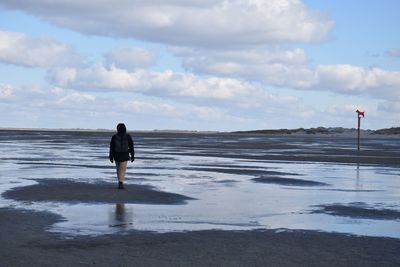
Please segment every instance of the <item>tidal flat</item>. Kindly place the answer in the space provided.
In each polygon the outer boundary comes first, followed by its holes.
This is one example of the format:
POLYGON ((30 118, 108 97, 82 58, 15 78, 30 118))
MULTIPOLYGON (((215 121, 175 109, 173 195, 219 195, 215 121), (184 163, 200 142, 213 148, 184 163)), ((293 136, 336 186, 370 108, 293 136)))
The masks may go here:
MULTIPOLYGON (((16 131, 0 131, 0 152, 1 164, 0 181, 1 235, 14 246, 8 247, 6 257, 11 265, 18 263, 18 246, 32 247, 37 250, 36 258, 42 250, 58 256, 59 250, 52 248, 63 248, 74 252, 65 262, 71 262, 87 249, 92 252, 100 252, 104 246, 111 246, 113 251, 128 249, 132 241, 129 237, 140 240, 142 248, 120 260, 124 265, 138 253, 149 253, 148 248, 157 250, 154 265, 164 257, 161 247, 175 252, 186 245, 185 256, 179 256, 182 264, 201 265, 207 264, 205 259, 191 260, 185 257, 197 251, 204 256, 210 254, 213 247, 222 254, 213 256, 215 261, 228 266, 236 251, 243 251, 243 263, 261 266, 270 260, 290 266, 317 266, 325 252, 338 259, 332 261, 333 266, 348 266, 349 260, 358 259, 365 266, 373 266, 385 247, 387 266, 400 264, 400 256, 390 251, 399 251, 400 245, 400 139, 378 136, 363 139, 360 153, 356 149, 356 139, 352 137, 313 135, 263 135, 257 134, 136 132, 131 133, 135 143, 136 160, 129 164, 126 181, 126 190, 118 192, 114 166, 108 160, 108 147, 112 132, 16 131), (305 244, 320 250, 315 259, 307 257, 291 260, 284 253, 300 253, 299 249, 287 244, 292 241, 298 245, 305 244), (346 238, 354 247, 354 255, 341 251, 340 245, 346 238), (269 247, 278 246, 274 255, 266 253, 267 248, 263 244, 268 241, 269 247), (324 240, 328 240, 329 246, 322 245, 324 240), (20 222, 23 216, 31 218, 20 222), (248 243, 245 247, 239 240, 248 243), (252 247, 256 252, 249 254, 252 247)), ((23 257, 20 264, 28 266, 29 260, 23 257)), ((164 261, 165 265, 175 265, 173 261, 164 261)), ((42 258, 44 266, 51 263, 42 258)), ((99 260, 92 261, 103 266, 99 260)), ((91 264, 83 259, 82 264, 91 264)))

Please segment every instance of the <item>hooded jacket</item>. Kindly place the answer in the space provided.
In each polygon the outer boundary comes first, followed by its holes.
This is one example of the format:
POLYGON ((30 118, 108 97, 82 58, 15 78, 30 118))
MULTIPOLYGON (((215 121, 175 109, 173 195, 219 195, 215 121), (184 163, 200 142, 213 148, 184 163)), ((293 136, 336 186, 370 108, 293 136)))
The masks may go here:
POLYGON ((111 160, 115 160, 116 162, 120 162, 127 161, 131 159, 134 159, 134 144, 132 138, 129 134, 125 133, 121 132, 123 133, 118 133, 112 136, 110 144, 109 155, 109 159, 111 160))

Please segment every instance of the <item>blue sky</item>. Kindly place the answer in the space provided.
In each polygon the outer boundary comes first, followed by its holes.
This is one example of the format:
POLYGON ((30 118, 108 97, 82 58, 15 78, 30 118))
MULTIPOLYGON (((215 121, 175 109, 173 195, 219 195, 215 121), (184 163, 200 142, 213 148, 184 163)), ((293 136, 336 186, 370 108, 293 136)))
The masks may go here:
POLYGON ((341 1, 291 0, 187 1, 175 0, 87 2, 60 0, 52 3, 44 0, 0 1, 0 127, 77 128, 114 128, 117 123, 123 121, 132 129, 142 130, 165 129, 230 131, 235 130, 329 126, 338 127, 356 127, 356 108, 367 111, 362 127, 372 129, 400 126, 400 35, 396 29, 400 22, 396 11, 400 10, 400 1, 341 1))

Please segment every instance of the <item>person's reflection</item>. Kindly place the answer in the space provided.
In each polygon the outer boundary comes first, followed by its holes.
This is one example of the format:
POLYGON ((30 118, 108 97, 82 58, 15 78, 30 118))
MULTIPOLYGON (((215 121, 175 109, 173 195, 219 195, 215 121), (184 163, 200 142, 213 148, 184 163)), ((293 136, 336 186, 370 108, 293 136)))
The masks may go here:
POLYGON ((116 203, 115 206, 114 218, 112 223, 110 223, 110 226, 113 227, 121 227, 126 228, 133 224, 133 214, 131 208, 129 208, 127 209, 124 203, 116 203))

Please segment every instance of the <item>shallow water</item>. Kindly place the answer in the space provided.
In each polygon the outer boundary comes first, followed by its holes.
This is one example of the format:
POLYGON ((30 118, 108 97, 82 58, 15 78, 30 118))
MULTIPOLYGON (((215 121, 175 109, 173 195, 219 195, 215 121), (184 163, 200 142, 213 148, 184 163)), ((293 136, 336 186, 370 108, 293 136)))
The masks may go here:
MULTIPOLYGON (((154 205, 117 203, 113 204, 72 204, 56 202, 22 202, 1 198, 0 206, 50 211, 62 215, 66 220, 52 226, 50 231, 65 233, 67 236, 124 233, 131 229, 161 232, 213 229, 236 230, 265 229, 305 229, 340 232, 360 235, 400 237, 400 219, 365 218, 354 216, 337 216, 315 212, 319 205, 351 205, 359 203, 374 209, 388 209, 400 211, 400 164, 373 164, 341 163, 343 157, 353 158, 359 156, 396 159, 400 154, 400 140, 377 138, 362 141, 365 155, 358 155, 354 149, 355 140, 351 138, 251 136, 220 134, 192 134, 134 133, 136 161, 128 166, 127 183, 153 185, 159 190, 181 194, 197 199, 188 201, 185 205, 154 205), (293 179, 294 184, 257 183, 253 178, 268 177, 293 179), (313 186, 294 183, 299 179, 326 184, 313 186), (274 161, 274 155, 280 159, 274 161)), ((0 131, 0 193, 17 186, 34 184, 33 179, 69 179, 94 183, 101 181, 116 182, 114 167, 108 160, 108 147, 111 133, 31 132, 14 132, 0 131)))

